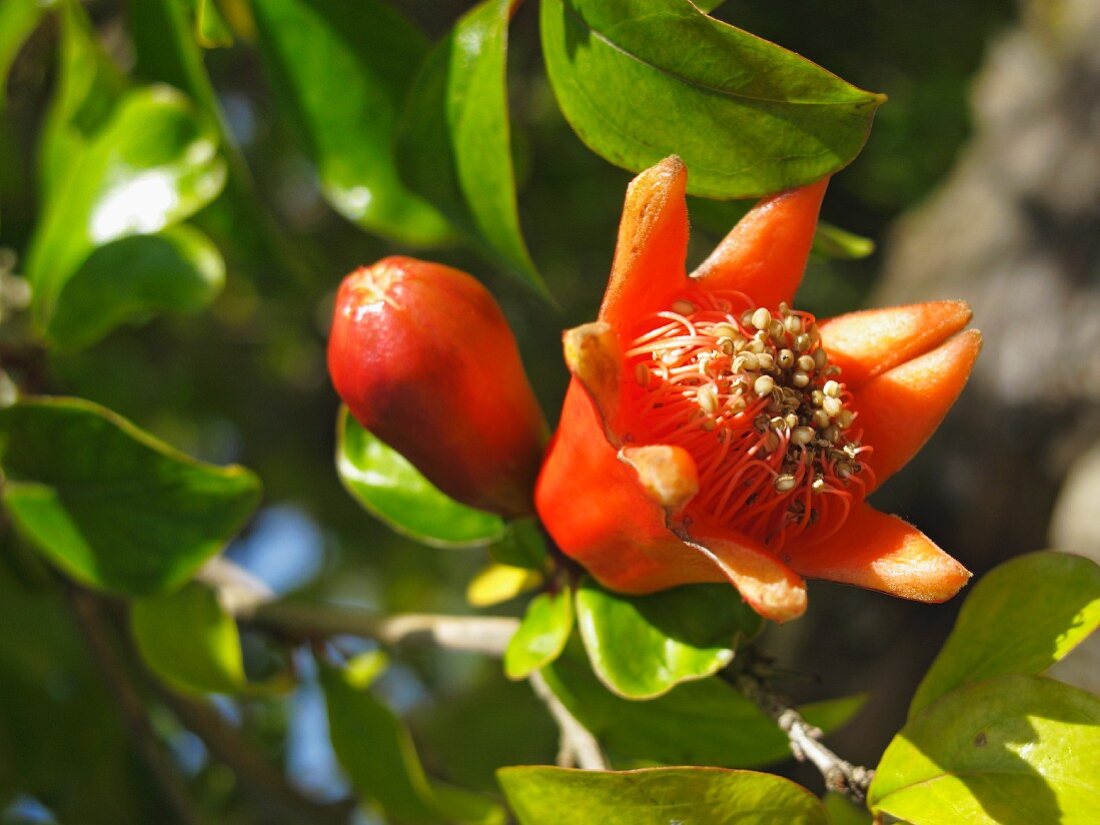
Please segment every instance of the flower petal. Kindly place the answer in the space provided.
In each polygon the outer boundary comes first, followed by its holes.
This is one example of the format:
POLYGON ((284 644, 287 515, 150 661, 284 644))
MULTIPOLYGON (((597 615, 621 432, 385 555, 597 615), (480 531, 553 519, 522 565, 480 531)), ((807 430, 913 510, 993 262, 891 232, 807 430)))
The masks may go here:
POLYGON ((805 583, 799 575, 762 546, 746 538, 710 535, 692 536, 689 545, 711 561, 737 589, 748 604, 764 618, 780 623, 797 618, 805 612, 807 601, 805 583))
POLYGON ((650 498, 662 506, 667 513, 679 512, 699 491, 699 481, 695 462, 687 451, 680 447, 668 445, 649 445, 637 447, 628 447, 620 450, 619 459, 633 468, 640 483, 650 498))
POLYGON ((967 302, 946 300, 851 313, 826 320, 818 325, 831 362, 842 369, 842 378, 849 388, 855 388, 870 378, 929 351, 966 326, 973 314, 967 302))
POLYGON ((828 182, 827 178, 808 186, 771 196, 760 201, 744 216, 712 253, 692 274, 692 278, 703 279, 707 288, 713 290, 734 290, 746 294, 758 305, 774 308, 781 302, 790 302, 801 281, 813 239, 820 207, 828 182))
POLYGON ((873 471, 876 487, 907 463, 933 433, 964 388, 981 347, 981 334, 975 330, 968 330, 951 338, 932 351, 874 377, 854 390, 852 407, 858 414, 854 428, 862 431, 861 442, 873 449, 866 462, 873 471))
POLYGON ((553 440, 536 487, 536 503, 541 519, 557 545, 609 588, 626 593, 648 593, 691 582, 724 580, 711 562, 689 548, 667 527, 668 511, 664 505, 687 493, 695 476, 694 464, 684 450, 670 453, 651 452, 677 448, 647 447, 628 454, 636 465, 624 462, 606 437, 596 407, 578 380, 573 380, 566 395, 561 424, 553 440), (690 478, 676 478, 677 473, 689 474, 690 478), (692 465, 686 471, 684 461, 692 465))
POLYGON ((566 331, 563 335, 563 351, 566 364, 571 373, 581 382, 594 403, 613 444, 618 446, 618 436, 610 426, 620 407, 622 360, 619 342, 611 326, 604 322, 598 321, 585 324, 566 331))
POLYGON ((804 576, 840 582, 880 591, 899 597, 926 602, 942 602, 954 596, 970 577, 970 572, 914 527, 895 516, 885 514, 864 503, 848 520, 838 533, 816 546, 788 548, 790 565, 804 576))
POLYGON ((627 191, 611 275, 598 318, 610 324, 621 337, 629 334, 630 327, 642 317, 665 308, 678 292, 686 288, 686 256, 689 228, 685 196, 687 173, 684 163, 677 156, 670 156, 638 175, 631 183, 627 191))

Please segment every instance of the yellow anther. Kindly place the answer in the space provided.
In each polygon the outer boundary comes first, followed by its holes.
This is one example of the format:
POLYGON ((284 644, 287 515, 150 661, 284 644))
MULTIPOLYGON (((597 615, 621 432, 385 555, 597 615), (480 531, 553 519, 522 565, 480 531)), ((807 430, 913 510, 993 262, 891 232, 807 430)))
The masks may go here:
POLYGON ((831 397, 827 397, 823 403, 822 410, 831 418, 835 418, 840 414, 843 409, 843 403, 839 398, 831 397))
POLYGON ((791 436, 792 443, 801 446, 809 445, 814 439, 816 434, 814 428, 807 426, 798 426, 793 429, 791 436))
POLYGON ((757 356, 758 365, 760 369, 769 370, 774 369, 775 363, 774 357, 770 353, 764 352, 757 356))
POLYGON ((854 415, 852 411, 844 409, 840 412, 836 420, 837 425, 842 429, 846 429, 850 427, 854 420, 854 415))
POLYGON ((754 311, 751 317, 751 324, 759 330, 763 330, 767 329, 772 319, 770 311, 764 307, 760 307, 754 311))
POLYGON ((815 366, 818 370, 824 369, 828 363, 828 357, 826 351, 820 348, 813 352, 813 358, 815 366))
POLYGON ((810 381, 809 375, 805 372, 801 370, 796 370, 793 374, 791 378, 792 385, 798 388, 803 388, 809 385, 810 381))
POLYGON ((803 322, 801 317, 797 315, 791 315, 786 318, 784 324, 786 331, 793 335, 797 335, 803 331, 803 322))
POLYGON ((762 375, 755 380, 753 387, 755 393, 759 396, 764 396, 769 394, 775 389, 775 383, 773 377, 766 375, 762 375))
POLYGON ((685 300, 676 300, 671 307, 672 311, 683 316, 688 316, 692 314, 696 311, 696 307, 692 302, 685 300))
POLYGON ((822 389, 826 396, 833 398, 839 397, 841 389, 840 384, 834 380, 827 380, 822 389))
POLYGON ((801 333, 795 337, 794 341, 795 349, 800 352, 806 352, 812 347, 812 340, 809 335, 805 333, 801 333))
POLYGON ((713 385, 706 385, 699 390, 696 399, 701 409, 709 415, 713 415, 718 410, 719 404, 717 393, 713 385))
POLYGON ((795 364, 795 357, 793 351, 789 349, 783 349, 779 351, 776 360, 778 366, 783 369, 789 369, 795 364))
POLYGON ((784 474, 776 477, 774 484, 776 491, 782 493, 791 491, 796 485, 796 478, 792 475, 784 474))
POLYGON ((808 355, 800 355, 797 360, 797 365, 800 370, 809 373, 815 369, 815 363, 814 358, 808 355))

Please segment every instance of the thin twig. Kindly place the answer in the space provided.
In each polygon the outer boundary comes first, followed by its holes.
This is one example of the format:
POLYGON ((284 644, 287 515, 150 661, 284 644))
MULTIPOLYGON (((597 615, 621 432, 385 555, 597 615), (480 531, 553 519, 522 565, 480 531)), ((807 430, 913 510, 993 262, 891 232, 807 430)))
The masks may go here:
POLYGON ((723 676, 770 717, 775 720, 779 728, 787 735, 792 753, 798 761, 810 761, 822 774, 827 789, 847 795, 861 804, 864 800, 875 771, 862 766, 856 766, 841 758, 820 741, 822 734, 821 730, 807 723, 797 710, 767 690, 763 683, 756 675, 743 671, 724 671, 723 676))
POLYGON ((392 616, 380 616, 358 609, 325 605, 311 605, 287 603, 272 603, 237 615, 291 635, 326 638, 335 635, 350 635, 373 639, 387 646, 407 644, 427 644, 448 650, 476 653, 498 657, 502 656, 518 626, 518 620, 510 617, 453 616, 429 614, 403 614, 392 616))
POLYGON ((597 740, 571 713, 552 691, 545 681, 540 672, 536 671, 528 679, 535 693, 545 704, 558 726, 560 733, 560 741, 557 764, 562 767, 577 767, 589 770, 607 770, 607 763, 597 740))
POLYGON ((201 818, 192 805, 186 786, 177 768, 159 741, 146 713, 142 699, 126 671, 118 651, 111 640, 111 633, 95 596, 71 584, 66 588, 69 601, 75 615, 77 627, 84 637, 107 685, 119 708, 131 738, 140 755, 155 778, 179 821, 188 825, 199 825, 201 818))

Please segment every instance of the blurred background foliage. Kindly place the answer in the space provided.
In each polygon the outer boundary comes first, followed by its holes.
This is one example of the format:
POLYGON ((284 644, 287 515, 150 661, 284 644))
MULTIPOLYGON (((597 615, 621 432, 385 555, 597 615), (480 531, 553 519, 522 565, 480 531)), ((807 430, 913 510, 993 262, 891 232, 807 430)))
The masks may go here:
MULTIPOLYGON (((593 317, 608 273, 623 192, 630 176, 591 153, 570 130, 554 101, 541 60, 536 3, 523 3, 511 24, 507 79, 520 217, 532 258, 554 299, 551 305, 467 246, 446 243, 435 249, 386 242, 333 211, 320 194, 317 172, 279 99, 287 90, 259 49, 243 2, 221 4, 237 36, 203 55, 213 88, 204 90, 175 66, 153 3, 95 1, 85 5, 98 37, 115 62, 136 81, 168 81, 196 99, 215 95, 235 144, 225 191, 190 220, 214 240, 226 259, 226 286, 206 311, 185 317, 162 315, 143 326, 120 328, 90 348, 22 367, 13 377, 25 387, 86 398, 111 408, 189 454, 215 463, 240 462, 264 479, 264 507, 227 555, 281 593, 360 605, 383 612, 470 612, 461 595, 486 558, 483 551, 439 551, 402 539, 366 515, 341 487, 332 466, 337 398, 327 383, 323 352, 333 293, 343 273, 396 251, 432 258, 470 271, 489 284, 510 317, 537 392, 552 421, 567 382, 557 343, 560 329, 593 317)), ((835 0, 777 4, 729 0, 714 15, 804 55, 860 87, 888 93, 864 153, 832 183, 822 218, 882 245, 899 215, 921 203, 948 174, 973 130, 970 84, 992 40, 1018 23, 1019 9, 1011 0, 910 0, 835 0)), ((4 822, 163 822, 165 801, 133 750, 69 610, 38 562, 0 528, 0 808, 4 822)), ((789 690, 801 699, 864 691, 873 680, 877 699, 837 742, 851 760, 873 762, 902 720, 907 699, 951 620, 951 607, 937 613, 862 592, 814 584, 810 614, 798 626, 775 631, 764 645, 795 671, 789 690), (898 639, 882 628, 916 622, 932 625, 897 656, 881 656, 898 639)), ((493 790, 495 766, 554 761, 554 725, 525 685, 505 682, 497 663, 462 654, 405 653, 381 678, 381 691, 411 724, 428 770, 471 788, 493 790)), ((48 16, 13 57, 0 124, 0 267, 18 274, 41 204, 36 179, 37 141, 57 77, 58 25, 48 16)), ((323 700, 308 656, 302 658, 293 695, 220 702, 225 718, 285 771, 288 784, 313 800, 338 804, 349 791, 327 740, 323 700)), ((141 679, 158 712, 152 720, 201 800, 202 814, 227 823, 279 818, 279 802, 213 756, 165 695, 141 679)), ((814 258, 800 305, 822 316, 858 307, 876 287, 884 260, 878 252, 859 260, 814 258)), ((397 4, 435 42, 470 5, 448 0, 400 0, 397 4)), ((692 205, 695 261, 725 233, 737 208, 697 200, 692 205)), ((932 536, 943 534, 942 511, 901 494, 907 512, 932 536)), ((279 669, 260 640, 244 630, 245 665, 256 673, 279 669)), ((1 348, 27 319, 4 315, 1 348)), ((944 543, 967 564, 968 552, 944 543)))

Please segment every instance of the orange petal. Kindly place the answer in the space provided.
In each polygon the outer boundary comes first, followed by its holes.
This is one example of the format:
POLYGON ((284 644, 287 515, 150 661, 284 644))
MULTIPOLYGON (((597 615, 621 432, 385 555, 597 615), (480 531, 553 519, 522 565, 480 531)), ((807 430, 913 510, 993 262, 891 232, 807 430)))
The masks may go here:
POLYGON ((748 604, 764 618, 780 623, 797 618, 805 612, 807 600, 805 584, 802 578, 773 554, 750 540, 731 536, 693 535, 688 544, 711 561, 737 589, 748 604))
POLYGON ((583 385, 595 405, 613 443, 617 446, 618 442, 617 436, 608 426, 617 415, 620 405, 621 378, 622 366, 621 348, 613 329, 606 322, 598 321, 581 325, 566 331, 563 335, 563 353, 568 369, 583 385))
POLYGON ((904 306, 855 312, 826 320, 819 325, 824 345, 832 363, 842 368, 842 380, 852 389, 870 378, 929 351, 966 326, 973 314, 965 301, 935 301, 904 306))
POLYGON ((627 191, 611 275, 598 318, 610 324, 621 337, 629 334, 631 326, 644 316, 667 307, 676 293, 686 288, 686 256, 689 228, 685 196, 687 169, 679 157, 671 156, 643 172, 632 181, 627 191))
POLYGON ((621 449, 618 458, 633 468, 642 487, 652 500, 656 502, 669 513, 679 511, 698 493, 699 483, 696 465, 690 454, 681 447, 669 445, 648 445, 637 447, 629 447, 621 449))
POLYGON ((864 503, 848 520, 838 533, 816 546, 788 548, 790 565, 804 576, 846 583, 904 598, 926 602, 942 602, 954 596, 970 577, 970 572, 915 528, 897 517, 880 512, 864 503))
POLYGON ((536 488, 536 506, 544 525, 562 551, 580 563, 605 586, 626 593, 648 593, 687 583, 725 580, 711 562, 689 548, 667 527, 668 513, 665 504, 689 492, 696 470, 685 450, 672 455, 634 453, 635 467, 623 460, 607 439, 595 406, 578 379, 573 379, 566 397, 561 422, 549 449, 536 488), (692 463, 689 471, 682 462, 692 463))
POLYGON ((861 442, 873 449, 865 462, 873 469, 876 488, 908 462, 930 437, 964 388, 981 347, 981 334, 975 330, 968 330, 951 338, 934 350, 874 377, 854 390, 852 406, 858 415, 853 429, 862 430, 861 442))
POLYGON ((749 296, 756 304, 774 308, 781 302, 790 302, 801 281, 814 235, 820 206, 828 182, 827 178, 808 186, 771 196, 760 201, 744 216, 713 252, 692 274, 693 278, 704 279, 707 289, 737 290, 749 296))

